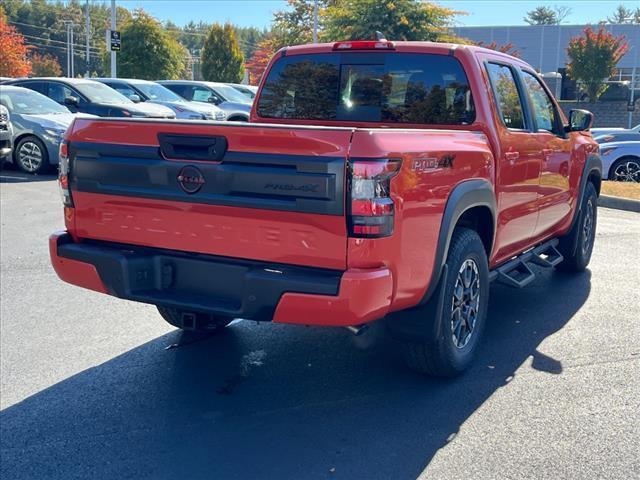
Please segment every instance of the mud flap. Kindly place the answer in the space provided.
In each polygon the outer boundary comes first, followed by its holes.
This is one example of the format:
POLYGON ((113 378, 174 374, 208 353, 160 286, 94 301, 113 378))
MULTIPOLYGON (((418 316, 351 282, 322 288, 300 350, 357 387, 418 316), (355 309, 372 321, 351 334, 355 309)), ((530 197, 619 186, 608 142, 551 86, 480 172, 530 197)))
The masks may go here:
POLYGON ((448 266, 445 264, 443 268, 436 288, 431 296, 430 300, 420 306, 387 315, 385 319, 386 325, 388 330, 392 336, 400 340, 410 340, 424 342, 433 343, 441 336, 442 322, 442 316, 444 308, 444 296, 448 275, 448 266))

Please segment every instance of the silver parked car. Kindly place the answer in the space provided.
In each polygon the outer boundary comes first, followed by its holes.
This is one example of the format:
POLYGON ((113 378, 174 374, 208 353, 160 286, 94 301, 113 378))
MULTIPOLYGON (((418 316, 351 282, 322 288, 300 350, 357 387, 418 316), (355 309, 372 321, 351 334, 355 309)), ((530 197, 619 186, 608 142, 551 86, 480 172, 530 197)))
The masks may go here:
POLYGON ((72 113, 65 107, 45 96, 32 90, 20 87, 2 85, 0 92, 0 104, 7 108, 10 114, 13 128, 13 156, 9 158, 23 171, 31 174, 44 173, 54 165, 58 165, 58 156, 59 146, 68 127, 77 115, 72 113))
POLYGON ((248 85, 244 84, 228 83, 229 87, 230 86, 251 99, 253 101, 255 98, 258 90, 257 86, 248 85))
POLYGON ((180 96, 189 101, 192 101, 213 104, 224 110, 229 121, 248 121, 252 103, 252 100, 228 85, 222 83, 201 81, 171 80, 158 81, 158 82, 180 96))
POLYGON ((0 163, 5 161, 10 156, 12 149, 12 143, 13 131, 9 112, 6 107, 0 104, 0 163))
POLYGON ((136 103, 141 102, 159 104, 172 109, 176 113, 176 118, 182 119, 223 121, 227 118, 224 111, 213 104, 204 104, 197 102, 189 102, 165 87, 155 82, 137 79, 109 78, 96 78, 95 80, 105 84, 136 103))
POLYGON ((630 142, 615 142, 602 144, 600 147, 601 158, 603 163, 603 177, 609 180, 635 182, 640 182, 640 141, 632 141, 630 142))

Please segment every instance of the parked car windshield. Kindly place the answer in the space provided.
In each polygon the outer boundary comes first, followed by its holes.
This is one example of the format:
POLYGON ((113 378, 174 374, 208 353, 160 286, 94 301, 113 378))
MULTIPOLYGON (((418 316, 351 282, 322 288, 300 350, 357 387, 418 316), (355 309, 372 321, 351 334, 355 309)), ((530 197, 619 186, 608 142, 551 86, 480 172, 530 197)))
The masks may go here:
POLYGON ((134 83, 135 87, 144 93, 150 100, 155 101, 178 102, 185 102, 184 99, 165 87, 161 85, 152 83, 134 83))
POLYGON ((257 111, 260 116, 271 118, 375 122, 427 124, 469 124, 475 120, 475 109, 467 77, 459 61, 449 55, 369 52, 365 53, 351 52, 338 54, 315 54, 290 56, 279 59, 270 71, 258 101, 257 111))
POLYGON ((113 89, 101 83, 95 82, 85 82, 79 83, 73 85, 79 92, 88 98, 91 102, 98 103, 114 104, 119 103, 133 103, 132 101, 113 89))
POLYGON ((68 109, 45 96, 33 91, 20 91, 9 89, 3 89, 0 93, 0 101, 11 113, 35 115, 40 114, 55 114, 70 113, 68 109))
POLYGON ((232 87, 225 85, 216 85, 213 89, 228 101, 230 102, 250 104, 252 103, 252 100, 232 87))

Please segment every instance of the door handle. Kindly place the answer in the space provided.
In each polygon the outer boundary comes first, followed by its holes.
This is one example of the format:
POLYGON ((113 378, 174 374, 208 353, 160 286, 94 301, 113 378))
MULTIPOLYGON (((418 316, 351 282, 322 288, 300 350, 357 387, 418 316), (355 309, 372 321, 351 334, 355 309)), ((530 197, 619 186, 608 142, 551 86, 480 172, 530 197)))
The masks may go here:
POLYGON ((509 162, 514 162, 519 159, 519 157, 520 153, 516 151, 511 151, 509 152, 505 152, 504 157, 505 155, 505 159, 511 161, 509 162))

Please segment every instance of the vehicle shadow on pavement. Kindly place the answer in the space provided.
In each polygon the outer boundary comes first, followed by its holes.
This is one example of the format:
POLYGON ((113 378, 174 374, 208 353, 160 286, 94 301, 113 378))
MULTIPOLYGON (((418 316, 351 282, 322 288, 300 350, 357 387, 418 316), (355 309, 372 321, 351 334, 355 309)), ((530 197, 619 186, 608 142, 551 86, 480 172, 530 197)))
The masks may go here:
POLYGON ((5 164, 0 167, 0 183, 24 183, 56 180, 57 176, 55 173, 40 174, 34 175, 28 174, 20 171, 10 164, 5 164))
POLYGON ((588 298, 590 290, 590 272, 573 276, 544 271, 528 289, 518 290, 493 285, 485 340, 476 365, 464 376, 448 381, 423 378, 405 370, 391 340, 367 349, 356 349, 347 331, 238 322, 220 335, 205 339, 181 338, 180 332, 169 333, 97 366, 77 374, 0 412, 3 478, 183 478, 296 479, 319 478, 369 479, 415 479, 428 465, 436 453, 454 437, 463 423, 497 390, 507 385, 522 364, 530 361, 533 368, 554 375, 562 375, 562 362, 537 352, 541 342, 567 324, 588 298))

